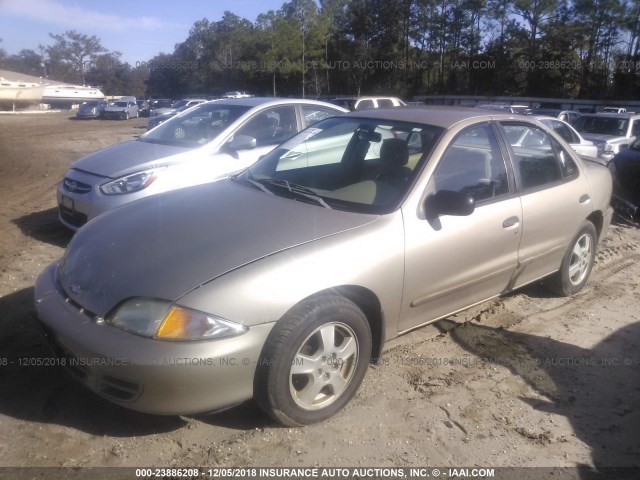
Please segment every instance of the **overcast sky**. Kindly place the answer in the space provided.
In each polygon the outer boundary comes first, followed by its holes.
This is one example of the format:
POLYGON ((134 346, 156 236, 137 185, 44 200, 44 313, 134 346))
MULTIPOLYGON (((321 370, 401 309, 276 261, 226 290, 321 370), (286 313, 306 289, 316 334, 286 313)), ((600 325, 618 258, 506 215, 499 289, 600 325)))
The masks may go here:
POLYGON ((52 43, 49 33, 60 34, 73 29, 81 33, 99 37, 106 48, 112 51, 121 51, 123 60, 135 66, 136 62, 146 61, 161 52, 172 53, 175 44, 185 40, 191 27, 195 21, 206 18, 212 21, 220 20, 224 11, 228 10, 253 22, 260 13, 279 9, 286 0, 236 0, 230 1, 212 0, 25 0, 0 0, 0 47, 12 55, 23 49, 36 49, 39 44, 48 45, 52 43))

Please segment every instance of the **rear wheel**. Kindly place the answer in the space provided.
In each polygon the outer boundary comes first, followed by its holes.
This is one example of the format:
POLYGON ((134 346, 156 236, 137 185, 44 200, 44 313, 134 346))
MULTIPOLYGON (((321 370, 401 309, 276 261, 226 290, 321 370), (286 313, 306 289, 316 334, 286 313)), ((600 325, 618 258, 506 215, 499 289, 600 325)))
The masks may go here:
POLYGON ((559 271, 551 277, 549 285, 554 292, 560 295, 565 296, 573 295, 581 290, 587 282, 594 263, 597 245, 597 233, 593 224, 586 220, 581 226, 578 232, 570 244, 565 254, 559 271))
POLYGON ((335 295, 328 295, 313 298, 300 304, 285 315, 274 327, 266 342, 256 371, 255 398, 262 409, 282 424, 289 426, 298 426, 318 422, 330 417, 343 408, 355 394, 365 375, 371 355, 371 331, 365 315, 353 302, 335 295))

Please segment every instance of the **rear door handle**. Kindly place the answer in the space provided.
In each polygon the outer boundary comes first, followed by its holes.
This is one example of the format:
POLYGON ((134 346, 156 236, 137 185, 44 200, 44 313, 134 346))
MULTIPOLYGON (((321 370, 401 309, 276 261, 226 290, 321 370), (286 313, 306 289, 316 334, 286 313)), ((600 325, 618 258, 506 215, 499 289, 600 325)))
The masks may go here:
POLYGON ((584 204, 589 202, 590 200, 590 196, 587 194, 585 194, 581 196, 579 200, 579 203, 584 204))
POLYGON ((513 216, 508 218, 503 222, 503 228, 510 228, 516 226, 518 226, 520 222, 518 217, 517 216, 513 216))

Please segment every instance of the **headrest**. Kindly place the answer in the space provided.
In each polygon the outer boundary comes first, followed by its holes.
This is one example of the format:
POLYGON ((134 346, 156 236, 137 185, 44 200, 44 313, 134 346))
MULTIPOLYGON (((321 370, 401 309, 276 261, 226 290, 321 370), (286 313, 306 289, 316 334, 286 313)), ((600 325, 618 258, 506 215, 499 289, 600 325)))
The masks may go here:
POLYGON ((409 155, 408 147, 405 141, 398 138, 391 138, 383 140, 380 152, 380 158, 383 163, 396 166, 403 166, 408 163, 409 155))

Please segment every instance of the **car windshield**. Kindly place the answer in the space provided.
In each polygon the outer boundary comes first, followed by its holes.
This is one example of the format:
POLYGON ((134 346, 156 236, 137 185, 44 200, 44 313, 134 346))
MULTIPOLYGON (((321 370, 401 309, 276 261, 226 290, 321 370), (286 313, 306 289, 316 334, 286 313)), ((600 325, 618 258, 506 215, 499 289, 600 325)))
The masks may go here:
POLYGON ((166 121, 156 128, 141 136, 140 140, 146 142, 177 146, 188 148, 195 148, 210 142, 214 139, 235 120, 248 111, 250 107, 234 105, 227 105, 216 102, 208 104, 201 104, 194 108, 190 108, 166 121))
POLYGON ((127 102, 121 101, 117 101, 113 103, 112 106, 121 107, 127 107, 127 102))
POLYGON ((176 102, 170 107, 178 109, 183 107, 187 105, 189 101, 185 100, 181 100, 176 102))
POLYGON ((577 130, 582 133, 609 135, 612 136, 626 136, 630 119, 616 117, 598 116, 583 116, 576 120, 574 127, 577 130))
POLYGON ((396 210, 443 131, 440 127, 385 120, 334 117, 320 122, 300 133, 267 155, 235 180, 269 193, 315 204, 323 207, 365 213, 385 213, 396 210))

